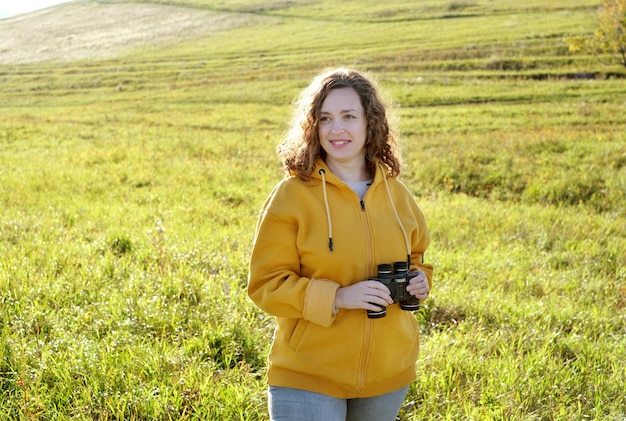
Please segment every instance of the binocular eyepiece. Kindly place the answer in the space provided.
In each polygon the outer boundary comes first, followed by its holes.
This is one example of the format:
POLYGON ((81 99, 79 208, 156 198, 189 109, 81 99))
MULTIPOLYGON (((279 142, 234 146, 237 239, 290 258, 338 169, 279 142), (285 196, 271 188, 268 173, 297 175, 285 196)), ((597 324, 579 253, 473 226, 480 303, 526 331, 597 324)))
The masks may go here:
MULTIPOLYGON (((399 261, 392 264, 378 264, 378 275, 367 280, 374 280, 380 282, 386 286, 389 290, 394 303, 400 303, 400 309, 407 311, 414 311, 419 310, 419 299, 411 295, 406 289, 410 279, 418 275, 418 272, 409 271, 407 261, 399 261)), ((386 308, 382 307, 377 311, 367 310, 368 318, 381 318, 386 316, 386 308)))

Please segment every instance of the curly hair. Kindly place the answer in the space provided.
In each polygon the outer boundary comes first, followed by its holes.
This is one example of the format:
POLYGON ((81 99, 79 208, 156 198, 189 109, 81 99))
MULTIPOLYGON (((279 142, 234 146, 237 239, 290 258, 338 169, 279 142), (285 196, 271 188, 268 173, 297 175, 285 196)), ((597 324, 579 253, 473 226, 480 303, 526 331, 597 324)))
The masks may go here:
POLYGON ((386 108, 375 81, 362 72, 344 68, 338 68, 323 72, 314 78, 310 85, 302 91, 295 107, 288 134, 277 149, 278 156, 282 159, 284 173, 296 176, 307 182, 315 168, 315 162, 318 157, 325 159, 326 153, 321 146, 318 129, 322 105, 331 90, 342 88, 353 88, 360 98, 367 120, 367 134, 365 144, 366 166, 371 175, 375 174, 378 162, 382 162, 387 168, 390 176, 395 177, 399 176, 401 164, 394 131, 390 126, 387 116, 386 108))

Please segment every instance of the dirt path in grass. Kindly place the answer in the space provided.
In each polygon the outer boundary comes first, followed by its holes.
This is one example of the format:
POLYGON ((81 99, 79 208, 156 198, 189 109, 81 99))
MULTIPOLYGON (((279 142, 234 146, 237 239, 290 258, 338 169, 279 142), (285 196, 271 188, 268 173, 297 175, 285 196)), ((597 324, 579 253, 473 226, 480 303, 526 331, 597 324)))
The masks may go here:
POLYGON ((217 31, 247 24, 258 18, 251 15, 221 13, 182 7, 148 4, 131 3, 119 4, 99 4, 90 2, 74 1, 31 13, 0 20, 0 64, 33 63, 47 61, 70 61, 78 59, 97 59, 111 57, 125 50, 146 45, 166 43, 210 35, 217 31))

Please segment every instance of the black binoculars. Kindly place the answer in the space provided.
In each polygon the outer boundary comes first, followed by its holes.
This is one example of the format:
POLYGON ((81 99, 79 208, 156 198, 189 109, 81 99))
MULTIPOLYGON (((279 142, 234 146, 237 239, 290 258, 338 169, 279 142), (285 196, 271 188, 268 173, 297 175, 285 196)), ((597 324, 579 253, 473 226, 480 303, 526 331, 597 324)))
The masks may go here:
MULTIPOLYGON (((409 271, 407 261, 399 261, 392 264, 378 264, 378 275, 367 280, 374 280, 380 282, 386 286, 389 290, 394 303, 400 303, 400 309, 407 311, 414 311, 419 310, 419 299, 411 295, 406 289, 410 279, 418 275, 418 272, 409 271)), ((386 316, 386 308, 382 307, 377 311, 367 310, 368 318, 381 318, 386 316)))

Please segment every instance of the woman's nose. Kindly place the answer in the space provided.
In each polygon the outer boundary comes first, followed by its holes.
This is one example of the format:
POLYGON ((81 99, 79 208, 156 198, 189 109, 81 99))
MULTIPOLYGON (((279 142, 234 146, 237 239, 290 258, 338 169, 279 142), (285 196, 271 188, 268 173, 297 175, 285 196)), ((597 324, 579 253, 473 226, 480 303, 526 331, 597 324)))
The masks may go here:
POLYGON ((339 133, 343 131, 344 131, 344 129, 343 125, 340 121, 336 121, 332 123, 331 132, 334 133, 339 133))

